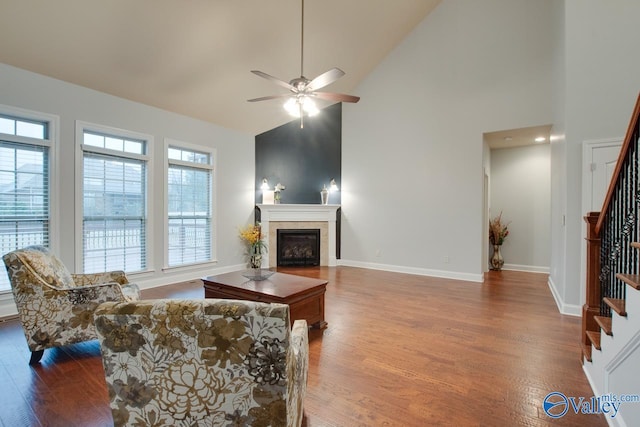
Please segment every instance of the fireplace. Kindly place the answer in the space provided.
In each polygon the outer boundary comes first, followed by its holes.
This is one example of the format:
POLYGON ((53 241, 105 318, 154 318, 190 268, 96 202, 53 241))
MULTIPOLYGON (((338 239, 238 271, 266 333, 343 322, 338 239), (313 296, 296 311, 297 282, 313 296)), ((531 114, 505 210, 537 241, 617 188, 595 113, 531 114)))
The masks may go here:
POLYGON ((320 229, 277 229, 277 266, 316 266, 320 265, 320 229))
POLYGON ((261 204, 257 205, 258 213, 256 220, 261 222, 262 231, 269 249, 267 256, 262 258, 262 268, 277 267, 277 256, 278 252, 277 243, 277 231, 281 229, 297 230, 320 229, 320 246, 319 250, 320 262, 319 266, 337 267, 338 240, 337 221, 340 205, 302 204, 275 204, 269 205, 261 204))

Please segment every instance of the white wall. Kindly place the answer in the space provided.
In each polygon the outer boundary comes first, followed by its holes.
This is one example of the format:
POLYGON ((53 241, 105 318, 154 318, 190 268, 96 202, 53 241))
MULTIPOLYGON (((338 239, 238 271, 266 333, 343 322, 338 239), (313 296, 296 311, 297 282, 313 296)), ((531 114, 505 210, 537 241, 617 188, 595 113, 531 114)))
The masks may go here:
MULTIPOLYGON (((5 65, 0 63, 0 103, 12 106, 60 116, 58 182, 53 184, 58 190, 58 211, 53 213, 57 232, 51 245, 71 271, 79 271, 80 267, 74 264, 74 244, 76 231, 74 158, 75 148, 75 121, 78 120, 152 135, 154 139, 154 170, 150 172, 154 183, 154 204, 148 208, 153 218, 153 258, 150 263, 151 273, 130 277, 144 287, 200 277, 211 274, 216 269, 235 268, 243 263, 243 247, 237 236, 237 228, 253 220, 254 168, 254 137, 219 127, 215 125, 101 93, 5 65), (216 199, 217 263, 199 267, 163 271, 163 237, 164 187, 163 170, 165 159, 163 149, 164 137, 216 148, 216 199)), ((16 309, 6 297, 0 303, 0 316, 5 316, 16 309)))
POLYGON ((582 237, 586 226, 582 218, 581 183, 582 171, 581 155, 582 143, 586 140, 618 138, 624 135, 640 88, 640 56, 636 55, 640 38, 640 27, 637 20, 640 15, 640 3, 636 0, 621 0, 614 2, 604 2, 597 0, 565 0, 553 6, 564 18, 564 22, 556 22, 557 57, 554 67, 554 127, 552 131, 556 139, 552 146, 552 211, 552 260, 550 281, 561 311, 579 315, 583 300, 580 274, 585 267, 581 254, 582 237), (566 216, 566 226, 562 227, 562 216, 566 216))
POLYGON ((551 123, 551 38, 550 33, 552 1, 500 0, 445 0, 379 65, 354 92, 362 98, 357 105, 345 105, 343 112, 342 263, 481 281, 484 267, 481 253, 486 242, 483 214, 483 132, 551 123))
POLYGON ((540 144, 521 147, 491 150, 490 195, 490 206, 492 218, 502 213, 502 220, 509 223, 509 235, 505 241, 501 251, 505 261, 504 269, 510 269, 548 273, 550 258, 550 144, 540 144))

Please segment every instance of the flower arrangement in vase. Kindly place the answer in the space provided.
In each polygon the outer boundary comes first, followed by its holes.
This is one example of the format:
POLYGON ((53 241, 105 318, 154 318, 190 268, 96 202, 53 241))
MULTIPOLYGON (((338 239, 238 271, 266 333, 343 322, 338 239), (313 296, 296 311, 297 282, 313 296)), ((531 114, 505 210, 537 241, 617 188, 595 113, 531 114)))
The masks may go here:
POLYGON ((501 246, 506 238, 509 234, 508 223, 505 224, 502 220, 502 212, 498 216, 489 221, 489 241, 493 246, 493 254, 490 261, 492 270, 501 270, 504 264, 504 260, 501 251, 501 246))
POLYGON ((267 252, 267 246, 262 237, 260 222, 255 224, 246 226, 246 227, 240 230, 239 235, 241 239, 247 244, 247 251, 249 268, 257 269, 261 267, 262 261, 262 254, 267 252))

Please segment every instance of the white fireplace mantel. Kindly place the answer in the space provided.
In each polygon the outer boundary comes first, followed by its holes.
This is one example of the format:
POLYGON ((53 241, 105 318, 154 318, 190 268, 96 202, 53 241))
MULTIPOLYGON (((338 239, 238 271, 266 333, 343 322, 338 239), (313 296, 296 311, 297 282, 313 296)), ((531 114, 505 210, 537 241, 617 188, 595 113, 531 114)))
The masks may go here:
POLYGON ((261 212, 261 220, 262 234, 267 237, 267 245, 274 254, 263 258, 262 263, 263 268, 276 267, 275 256, 277 248, 277 244, 270 229, 275 225, 270 223, 285 222, 318 223, 327 223, 328 229, 328 235, 325 243, 321 242, 321 252, 324 251, 327 256, 325 265, 332 266, 337 266, 336 249, 337 242, 336 235, 336 214, 341 205, 333 204, 325 205, 317 204, 258 204, 257 206, 261 212))

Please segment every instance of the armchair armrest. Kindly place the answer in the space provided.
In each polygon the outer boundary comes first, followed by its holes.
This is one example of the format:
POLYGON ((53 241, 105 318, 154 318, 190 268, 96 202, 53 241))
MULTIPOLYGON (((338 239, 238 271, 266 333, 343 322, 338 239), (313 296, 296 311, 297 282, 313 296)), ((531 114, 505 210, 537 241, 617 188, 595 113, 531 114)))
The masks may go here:
POLYGON ((288 426, 301 426, 303 419, 303 408, 304 398, 306 394, 309 360, 308 328, 306 320, 296 320, 293 325, 290 338, 290 344, 287 357, 288 396, 287 409, 289 415, 288 426))
POLYGON ((105 283, 100 283, 88 284, 65 289, 64 292, 71 292, 76 291, 80 293, 89 293, 93 292, 97 295, 109 295, 109 298, 100 302, 111 301, 134 301, 140 299, 140 290, 137 284, 126 282, 124 285, 113 281, 105 283), (118 295, 115 299, 111 296, 118 295))
POLYGON ((108 283, 102 283, 90 284, 83 286, 79 286, 55 291, 61 294, 66 294, 68 300, 73 304, 77 304, 89 302, 96 303, 96 306, 102 302, 113 301, 125 301, 126 299, 122 287, 119 283, 113 281, 108 283))
POLYGON ((118 271, 113 271, 101 273, 81 274, 70 274, 76 286, 82 286, 105 283, 115 282, 121 285, 129 283, 125 273, 122 271, 116 270, 118 271))

